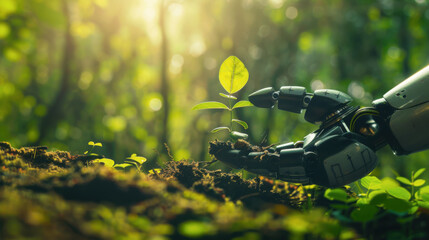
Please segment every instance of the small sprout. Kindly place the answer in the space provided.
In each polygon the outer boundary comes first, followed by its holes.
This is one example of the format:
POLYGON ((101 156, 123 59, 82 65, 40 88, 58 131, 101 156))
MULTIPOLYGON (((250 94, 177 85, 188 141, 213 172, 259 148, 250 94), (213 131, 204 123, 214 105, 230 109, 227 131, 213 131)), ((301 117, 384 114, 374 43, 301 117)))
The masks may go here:
POLYGON ((216 109, 224 109, 230 112, 230 127, 224 127, 224 126, 215 128, 210 132, 214 133, 223 130, 228 130, 231 138, 235 140, 240 139, 247 139, 247 134, 236 132, 233 131, 233 122, 234 122, 240 125, 245 129, 249 128, 248 127, 247 123, 241 120, 237 119, 233 119, 233 110, 239 108, 253 106, 249 101, 239 101, 233 105, 232 100, 237 100, 237 97, 233 96, 232 94, 237 92, 243 88, 246 84, 249 78, 249 73, 245 66, 241 61, 241 60, 234 56, 230 56, 223 62, 220 68, 219 73, 219 80, 223 88, 226 90, 227 94, 219 93, 221 97, 228 99, 228 105, 220 102, 214 101, 203 102, 196 105, 192 108, 193 110, 216 109))
POLYGON ((140 164, 142 164, 148 160, 145 157, 137 156, 137 154, 133 154, 128 158, 126 159, 130 160, 135 161, 139 163, 140 164))
POLYGON ((156 168, 156 169, 149 170, 149 174, 158 174, 162 171, 161 170, 160 168, 156 168))
POLYGON ((102 143, 98 142, 96 143, 93 141, 89 141, 88 144, 88 146, 91 146, 90 150, 84 152, 85 155, 90 154, 91 154, 93 149, 95 148, 93 147, 102 147, 102 143))
POLYGON ((142 164, 148 160, 145 157, 137 156, 137 154, 133 154, 125 160, 125 163, 130 164, 136 167, 139 172, 141 169, 142 164))

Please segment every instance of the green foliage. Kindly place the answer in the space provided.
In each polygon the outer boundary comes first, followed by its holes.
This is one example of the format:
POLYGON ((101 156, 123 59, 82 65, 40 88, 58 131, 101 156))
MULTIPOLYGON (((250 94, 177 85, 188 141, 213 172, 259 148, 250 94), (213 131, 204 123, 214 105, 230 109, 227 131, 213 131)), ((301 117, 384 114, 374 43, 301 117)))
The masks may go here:
POLYGON ((204 102, 196 105, 191 109, 195 110, 212 109, 225 109, 230 110, 225 104, 218 102, 213 101, 209 102, 204 102))
POLYGON ((390 178, 380 179, 374 176, 367 176, 354 183, 360 189, 358 194, 347 193, 344 189, 327 189, 324 197, 332 201, 342 202, 343 204, 334 203, 330 206, 343 212, 341 218, 349 218, 357 222, 365 223, 373 220, 383 213, 387 211, 396 215, 399 219, 404 219, 409 216, 414 216, 419 207, 429 208, 429 186, 424 186, 425 182, 423 179, 416 179, 426 170, 423 168, 417 171, 412 173, 410 180, 404 177, 398 176, 396 181, 390 178), (360 185, 366 190, 363 191, 360 185), (405 186, 401 187, 399 183, 405 186), (350 213, 349 209, 352 209, 350 213))
POLYGON ((223 126, 212 129, 211 132, 215 133, 222 130, 228 130, 232 139, 245 139, 248 137, 247 134, 235 131, 233 131, 233 127, 232 123, 236 123, 243 127, 244 129, 248 129, 248 125, 245 121, 237 119, 233 119, 233 110, 239 108, 254 106, 249 101, 243 100, 239 101, 232 105, 232 100, 237 100, 237 97, 230 94, 235 93, 242 89, 246 84, 249 78, 249 74, 247 69, 240 59, 234 56, 230 56, 223 62, 220 68, 219 75, 219 80, 222 86, 227 92, 229 94, 219 93, 220 96, 228 99, 228 106, 220 102, 213 101, 203 102, 196 105, 191 110, 218 109, 227 109, 230 113, 230 127, 223 126))
POLYGON ((134 165, 138 171, 140 171, 143 163, 147 161, 147 159, 145 157, 137 156, 137 154, 133 154, 125 160, 125 164, 127 164, 134 165))
POLYGON ((93 141, 89 141, 88 143, 89 144, 87 145, 92 147, 87 151, 84 152, 85 155, 89 155, 93 153, 92 152, 95 146, 96 147, 102 147, 102 143, 99 142, 95 143, 93 141))
MULTIPOLYGON (((144 157, 136 155, 138 154, 133 154, 125 160, 124 163, 117 164, 116 165, 114 160, 107 158, 101 158, 92 160, 91 163, 96 164, 103 164, 104 166, 111 167, 121 170, 126 170, 130 168, 135 167, 140 173, 143 163, 147 161, 148 160, 144 157)), ((91 141, 87 144, 91 146, 96 146, 100 145, 101 147, 101 143, 95 143, 91 141)))
POLYGON ((104 165, 105 166, 109 167, 113 167, 115 164, 114 160, 106 158, 102 158, 98 159, 92 160, 92 163, 100 163, 104 165))
POLYGON ((348 195, 344 189, 340 189, 338 188, 336 189, 327 189, 324 194, 325 197, 330 200, 335 200, 343 202, 347 202, 349 198, 348 199, 348 195))

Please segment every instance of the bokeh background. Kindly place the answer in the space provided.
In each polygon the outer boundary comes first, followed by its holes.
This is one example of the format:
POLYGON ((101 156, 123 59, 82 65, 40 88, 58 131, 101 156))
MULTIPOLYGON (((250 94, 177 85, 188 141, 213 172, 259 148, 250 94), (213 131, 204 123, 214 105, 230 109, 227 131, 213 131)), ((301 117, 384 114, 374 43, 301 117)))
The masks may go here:
MULTIPOLYGON (((116 160, 123 159, 133 153, 147 157, 150 164, 159 165, 168 159, 165 142, 173 159, 209 160, 208 140, 228 138, 221 133, 211 134, 211 129, 228 123, 228 114, 221 110, 191 111, 192 106, 206 100, 223 101, 218 92, 224 92, 218 80, 218 73, 221 62, 232 54, 239 57, 250 71, 249 83, 236 95, 241 99, 246 99, 248 94, 263 87, 290 85, 305 86, 309 92, 321 88, 331 88, 346 92, 354 98, 354 105, 368 106, 392 87, 429 63, 429 3, 425 0, 406 1, 388 0, 299 0, 56 0, 0 0, 0 140, 9 141, 14 147, 41 145, 78 154, 88 149, 88 141, 103 142, 103 148, 96 151, 116 160)), ((273 144, 299 140, 318 127, 305 122, 302 116, 277 110, 246 108, 236 112, 235 116, 249 123, 248 133, 253 144, 273 144)), ((429 165, 429 151, 403 157, 395 157, 387 147, 378 153, 381 162, 375 173, 384 176, 393 175, 393 169, 407 177, 411 171, 429 165)))

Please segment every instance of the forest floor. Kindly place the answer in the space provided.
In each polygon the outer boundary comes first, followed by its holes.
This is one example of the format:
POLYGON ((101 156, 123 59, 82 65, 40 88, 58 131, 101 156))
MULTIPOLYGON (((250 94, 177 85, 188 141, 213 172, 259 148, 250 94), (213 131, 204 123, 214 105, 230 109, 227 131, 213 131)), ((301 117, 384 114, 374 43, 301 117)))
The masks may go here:
MULTIPOLYGON (((207 170, 207 162, 179 161, 170 161, 159 171, 154 171, 150 174, 134 170, 126 171, 91 163, 91 157, 86 155, 72 155, 68 152, 59 151, 51 152, 44 147, 32 147, 16 149, 6 142, 0 142, 0 239, 174 239, 356 239, 361 237, 361 229, 350 224, 344 224, 328 215, 326 209, 329 203, 323 196, 323 191, 312 191, 311 198, 307 198, 307 194, 303 194, 302 186, 257 177, 250 179, 245 179, 239 174, 224 173, 219 170, 207 170)), ((227 144, 222 147, 250 147, 227 144)))

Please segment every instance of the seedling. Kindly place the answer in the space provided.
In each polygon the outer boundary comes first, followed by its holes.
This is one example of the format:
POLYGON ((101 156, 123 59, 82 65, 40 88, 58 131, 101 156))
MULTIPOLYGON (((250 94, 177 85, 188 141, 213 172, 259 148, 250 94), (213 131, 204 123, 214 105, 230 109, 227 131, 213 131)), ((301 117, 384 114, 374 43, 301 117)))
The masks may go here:
POLYGON ((102 147, 102 143, 99 142, 95 143, 93 141, 89 141, 88 144, 90 146, 91 146, 90 150, 84 152, 85 155, 89 155, 93 153, 92 152, 95 146, 96 147, 102 147))
POLYGON ((227 105, 223 103, 215 101, 202 102, 196 105, 192 108, 193 110, 216 109, 224 109, 230 111, 230 122, 229 126, 223 126, 217 127, 211 130, 212 134, 219 131, 226 130, 230 133, 231 138, 236 139, 247 139, 247 134, 235 131, 233 131, 233 122, 241 126, 245 129, 247 129, 248 125, 245 121, 233 118, 233 110, 239 108, 253 106, 249 101, 244 100, 236 102, 237 98, 232 94, 237 92, 243 88, 246 84, 248 80, 249 76, 248 71, 243 63, 235 56, 230 56, 223 62, 220 68, 219 73, 219 80, 223 88, 226 90, 227 94, 223 93, 219 93, 220 96, 227 99, 227 105))
POLYGON ((136 155, 138 154, 132 154, 131 156, 126 159, 124 164, 128 164, 136 167, 139 172, 141 169, 142 164, 147 161, 147 159, 143 157, 139 156, 136 155))
POLYGON ((149 174, 152 174, 157 175, 163 170, 159 168, 156 168, 154 169, 149 170, 149 174))
POLYGON ((142 164, 147 161, 147 159, 136 154, 132 154, 131 156, 126 159, 124 163, 119 164, 115 164, 115 161, 111 159, 105 158, 96 159, 91 162, 94 163, 100 163, 108 167, 114 167, 115 169, 124 170, 130 167, 135 167, 140 173, 142 165, 142 164))

